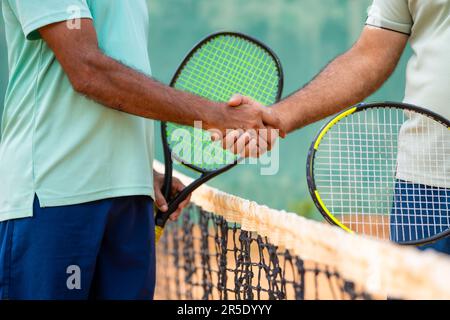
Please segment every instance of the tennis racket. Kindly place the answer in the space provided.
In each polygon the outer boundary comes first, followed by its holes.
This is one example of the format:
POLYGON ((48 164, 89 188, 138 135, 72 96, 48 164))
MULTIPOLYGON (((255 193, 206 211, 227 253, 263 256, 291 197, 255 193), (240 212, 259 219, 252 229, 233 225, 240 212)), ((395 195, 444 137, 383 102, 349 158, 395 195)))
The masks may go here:
POLYGON ((408 104, 385 102, 387 103, 361 104, 340 113, 323 127, 312 144, 309 152, 307 164, 307 177, 310 193, 318 209, 327 221, 349 232, 390 240, 405 245, 420 245, 436 241, 450 234, 450 139, 449 120, 428 110, 408 104))
MULTIPOLYGON (((243 34, 227 32, 222 32, 209 36, 194 47, 184 60, 174 76, 170 86, 174 88, 195 94, 217 102, 227 102, 234 94, 239 93, 250 97, 268 107, 280 100, 283 87, 283 74, 280 62, 276 55, 264 44, 243 34)), ((236 166, 243 159, 229 151, 224 150, 220 142, 212 142, 210 133, 199 128, 188 127, 170 123, 161 123, 161 129, 165 162, 165 179, 162 191, 168 202, 168 212, 162 212, 158 211, 155 218, 156 230, 156 242, 160 239, 165 224, 169 217, 192 192, 204 183, 236 166), (171 196, 173 165, 174 160, 195 171, 201 176, 173 198, 171 196)))

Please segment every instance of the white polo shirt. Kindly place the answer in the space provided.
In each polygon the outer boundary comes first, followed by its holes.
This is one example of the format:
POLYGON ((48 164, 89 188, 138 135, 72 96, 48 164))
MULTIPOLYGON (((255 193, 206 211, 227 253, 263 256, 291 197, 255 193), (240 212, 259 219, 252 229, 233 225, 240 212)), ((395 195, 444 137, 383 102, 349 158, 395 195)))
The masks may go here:
MULTIPOLYGON (((366 24, 403 33, 410 36, 410 43, 413 53, 408 63, 406 81, 406 88, 404 102, 413 104, 430 110, 450 120, 450 0, 374 0, 366 24)), ((438 187, 450 188, 450 142, 449 137, 450 131, 446 132, 429 123, 424 128, 421 117, 412 117, 402 128, 399 139, 399 148, 397 178, 408 181, 438 187), (443 162, 445 170, 443 172, 441 164, 443 162), (424 131, 423 137, 419 134, 424 131)))

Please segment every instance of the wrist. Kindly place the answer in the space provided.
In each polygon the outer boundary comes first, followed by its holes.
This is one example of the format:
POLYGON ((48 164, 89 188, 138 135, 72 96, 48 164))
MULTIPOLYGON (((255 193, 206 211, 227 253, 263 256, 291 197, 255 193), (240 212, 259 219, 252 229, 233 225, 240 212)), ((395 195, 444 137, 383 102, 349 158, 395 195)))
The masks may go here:
POLYGON ((281 130, 288 134, 298 129, 300 129, 306 125, 304 117, 306 115, 303 113, 295 112, 296 107, 289 105, 287 101, 283 101, 278 104, 274 106, 274 110, 280 120, 281 126, 281 130))
POLYGON ((227 117, 227 110, 229 107, 224 103, 212 103, 212 105, 208 106, 208 110, 205 113, 205 117, 204 115, 205 120, 203 124, 203 128, 207 130, 218 130, 216 129, 222 130, 226 121, 227 117))
POLYGON ((293 131, 291 127, 290 118, 288 110, 284 104, 285 103, 281 102, 273 107, 273 111, 276 115, 278 118, 280 122, 280 130, 287 134, 293 131))

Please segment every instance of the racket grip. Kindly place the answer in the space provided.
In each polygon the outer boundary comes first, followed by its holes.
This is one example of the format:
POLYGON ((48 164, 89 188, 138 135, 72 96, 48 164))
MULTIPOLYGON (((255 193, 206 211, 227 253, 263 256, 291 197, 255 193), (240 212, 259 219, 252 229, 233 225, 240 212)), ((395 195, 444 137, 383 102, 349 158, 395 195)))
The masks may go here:
POLYGON ((155 243, 158 243, 163 233, 163 228, 159 226, 156 226, 155 229, 155 243))

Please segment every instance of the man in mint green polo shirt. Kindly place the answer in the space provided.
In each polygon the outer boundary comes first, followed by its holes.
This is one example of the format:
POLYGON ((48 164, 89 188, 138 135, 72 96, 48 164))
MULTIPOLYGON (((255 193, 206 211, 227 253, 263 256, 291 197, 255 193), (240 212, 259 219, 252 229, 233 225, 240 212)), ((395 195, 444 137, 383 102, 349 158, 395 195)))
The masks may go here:
MULTIPOLYGON (((204 127, 222 130, 263 128, 264 124, 277 127, 277 118, 259 107, 245 106, 238 110, 166 87, 152 79, 148 53, 149 16, 146 0, 3 0, 2 5, 8 49, 10 75, 1 127, 0 162, 0 299, 84 299, 88 297, 106 299, 152 299, 155 280, 153 205, 153 198, 162 210, 167 207, 160 191, 162 176, 152 170, 154 150, 153 119, 189 125, 202 119, 204 127)), ((179 192, 184 187, 175 179, 172 192, 179 192)))

